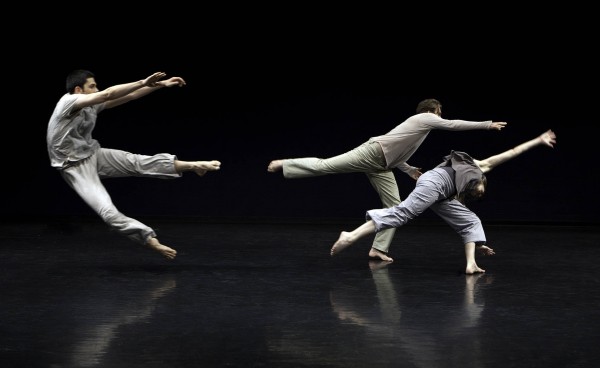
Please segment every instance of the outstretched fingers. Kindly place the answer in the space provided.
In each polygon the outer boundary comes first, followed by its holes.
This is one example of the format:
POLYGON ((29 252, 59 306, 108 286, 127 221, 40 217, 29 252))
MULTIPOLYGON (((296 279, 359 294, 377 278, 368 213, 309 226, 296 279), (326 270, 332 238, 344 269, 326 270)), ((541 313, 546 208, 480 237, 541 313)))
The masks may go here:
POLYGON ((485 245, 481 245, 483 246, 477 247, 477 249, 478 253, 483 256, 490 256, 495 254, 494 250, 491 248, 485 245))
POLYGON ((166 73, 162 72, 155 72, 143 81, 143 85, 153 87, 157 84, 156 83, 166 76, 166 73))
POLYGON ((549 130, 540 135, 540 138, 544 145, 548 146, 552 148, 553 148, 554 144, 556 144, 556 137, 555 133, 551 130, 549 130))
POLYGON ((505 122, 493 122, 490 127, 490 129, 498 130, 498 131, 506 127, 507 123, 505 122))

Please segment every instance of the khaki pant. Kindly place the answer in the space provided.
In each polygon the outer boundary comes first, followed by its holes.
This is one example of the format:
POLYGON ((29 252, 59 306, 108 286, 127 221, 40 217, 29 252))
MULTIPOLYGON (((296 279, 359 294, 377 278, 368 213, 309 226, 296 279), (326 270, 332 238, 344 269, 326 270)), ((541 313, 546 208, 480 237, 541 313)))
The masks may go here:
MULTIPOLYGON (((378 194, 384 208, 395 206, 401 202, 400 196, 394 173, 386 167, 385 159, 379 143, 368 141, 356 148, 343 154, 325 159, 311 157, 288 159, 283 160, 283 174, 286 179, 306 178, 331 174, 352 173, 365 173, 374 189, 378 194)), ((382 252, 387 253, 395 232, 395 227, 376 233, 372 247, 382 252)))

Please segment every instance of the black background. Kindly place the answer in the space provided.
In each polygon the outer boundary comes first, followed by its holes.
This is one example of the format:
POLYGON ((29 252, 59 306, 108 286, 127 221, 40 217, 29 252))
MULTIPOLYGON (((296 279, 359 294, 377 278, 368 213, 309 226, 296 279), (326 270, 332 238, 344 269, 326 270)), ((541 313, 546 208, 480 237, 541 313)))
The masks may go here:
MULTIPOLYGON (((56 103, 64 92, 65 76, 74 68, 93 70, 100 88, 142 79, 158 70, 186 79, 187 87, 164 89, 123 106, 101 113, 93 136, 104 146, 142 154, 169 152, 184 160, 221 160, 223 169, 200 178, 190 172, 175 181, 132 178, 105 180, 105 184, 118 209, 130 216, 150 216, 249 219, 347 218, 360 224, 366 210, 380 207, 379 199, 363 174, 345 174, 285 181, 281 174, 266 173, 271 159, 312 156, 325 158, 351 150, 372 136, 384 134, 415 112, 416 103, 425 98, 436 98, 443 103, 443 117, 450 119, 508 121, 504 131, 433 131, 408 163, 426 170, 433 167, 452 149, 465 151, 482 160, 553 128, 559 140, 554 149, 538 147, 490 172, 486 200, 472 206, 484 221, 506 221, 598 223, 598 183, 595 157, 598 101, 596 61, 592 48, 585 45, 590 36, 582 22, 565 32, 555 21, 532 24, 526 15, 507 15, 503 18, 449 19, 444 22, 414 12, 390 13, 385 9, 349 16, 346 12, 269 9, 275 16, 246 14, 244 8, 220 13, 173 8, 155 10, 156 14, 124 14, 112 8, 112 15, 83 12, 38 24, 39 31, 30 36, 19 26, 5 46, 5 119, 2 217, 7 219, 66 216, 95 216, 49 164, 45 140, 46 126, 56 103)), ((415 185, 413 179, 396 170, 401 196, 405 198, 415 185)))

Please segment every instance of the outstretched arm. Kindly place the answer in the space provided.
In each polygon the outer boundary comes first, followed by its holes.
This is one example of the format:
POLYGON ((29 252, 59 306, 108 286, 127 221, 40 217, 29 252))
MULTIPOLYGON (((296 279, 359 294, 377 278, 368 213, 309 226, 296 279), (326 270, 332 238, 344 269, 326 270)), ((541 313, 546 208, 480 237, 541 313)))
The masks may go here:
POLYGON ((485 173, 491 170, 495 167, 505 162, 538 145, 545 145, 553 148, 553 146, 556 142, 556 135, 552 130, 548 130, 534 139, 525 142, 511 149, 499 154, 492 156, 480 161, 478 160, 473 160, 479 167, 485 173))
POLYGON ((80 95, 75 103, 75 109, 79 109, 85 107, 102 103, 105 103, 105 108, 111 108, 146 95, 158 89, 165 87, 170 87, 176 85, 181 86, 185 85, 185 81, 179 77, 172 77, 166 80, 160 81, 167 75, 163 72, 157 72, 144 79, 139 81, 115 85, 98 92, 80 95))
POLYGON ((159 89, 166 87, 178 86, 183 87, 186 83, 182 78, 178 77, 172 77, 168 79, 164 80, 158 80, 166 75, 161 72, 162 76, 155 80, 149 82, 145 84, 142 88, 136 89, 128 93, 124 96, 116 99, 111 100, 106 103, 105 108, 111 108, 139 98, 144 96, 159 89))

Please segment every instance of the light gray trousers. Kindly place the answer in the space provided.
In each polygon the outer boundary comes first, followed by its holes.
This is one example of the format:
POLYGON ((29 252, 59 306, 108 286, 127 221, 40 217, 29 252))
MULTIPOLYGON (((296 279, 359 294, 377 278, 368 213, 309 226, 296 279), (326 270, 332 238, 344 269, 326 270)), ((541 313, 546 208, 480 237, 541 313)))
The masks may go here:
POLYGON ((454 195, 454 181, 444 169, 436 168, 426 172, 418 178, 415 189, 399 204, 389 208, 367 211, 366 218, 374 221, 377 233, 386 229, 400 227, 421 214, 429 207, 455 230, 462 239, 464 243, 473 242, 485 244, 486 238, 482 224, 477 215, 456 199, 445 199, 454 195))
POLYGON ((94 211, 102 218, 104 222, 121 234, 140 244, 145 244, 152 237, 156 236, 153 229, 134 219, 126 216, 118 211, 101 181, 105 178, 126 177, 134 176, 139 177, 150 177, 164 179, 177 178, 182 176, 175 171, 174 163, 176 156, 169 154, 163 153, 150 156, 135 154, 119 150, 100 148, 96 153, 85 159, 68 166, 60 171, 63 178, 94 211))
MULTIPOLYGON (((360 172, 366 174, 371 184, 379 196, 384 207, 391 207, 401 202, 400 196, 395 177, 392 171, 386 168, 385 159, 378 143, 367 141, 356 148, 343 154, 325 159, 311 157, 288 159, 283 160, 283 174, 286 179, 293 179, 320 176, 330 174, 353 173, 360 172)), ((395 227, 376 233, 372 247, 382 252, 387 253, 395 232, 395 227)))

